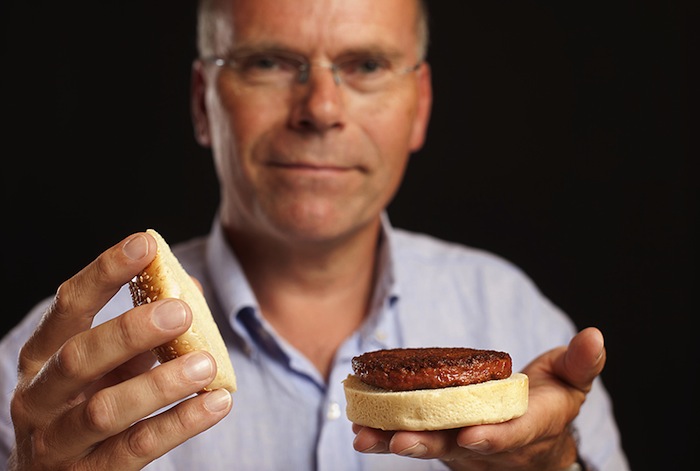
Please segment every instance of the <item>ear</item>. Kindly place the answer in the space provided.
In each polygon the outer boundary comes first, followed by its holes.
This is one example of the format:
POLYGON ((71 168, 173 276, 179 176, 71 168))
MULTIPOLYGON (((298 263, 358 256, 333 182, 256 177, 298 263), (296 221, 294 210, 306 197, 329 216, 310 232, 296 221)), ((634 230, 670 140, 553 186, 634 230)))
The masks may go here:
POLYGON ((410 138, 410 148, 411 152, 417 152, 423 145, 425 140, 432 107, 432 85, 430 65, 425 61, 416 72, 417 76, 418 98, 416 114, 410 138))
POLYGON ((211 147, 211 142, 209 120, 206 105, 206 84, 207 78, 205 75, 204 64, 199 60, 195 60, 192 65, 191 78, 191 116, 194 129, 195 138, 199 144, 205 147, 211 147))

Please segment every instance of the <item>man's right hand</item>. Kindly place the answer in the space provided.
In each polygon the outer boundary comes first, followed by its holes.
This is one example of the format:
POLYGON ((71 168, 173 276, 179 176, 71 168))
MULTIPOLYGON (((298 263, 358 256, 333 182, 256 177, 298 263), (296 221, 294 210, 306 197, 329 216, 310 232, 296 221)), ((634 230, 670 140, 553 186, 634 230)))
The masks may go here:
POLYGON ((36 330, 21 350, 18 363, 19 380, 11 401, 11 413, 16 435, 15 447, 10 462, 10 470, 137 470, 197 434, 211 427, 227 415, 231 408, 231 393, 220 390, 194 396, 158 413, 162 409, 199 391, 214 379, 216 371, 215 363, 208 353, 194 352, 153 368, 154 357, 149 350, 184 333, 193 321, 189 306, 178 300, 162 300, 131 309, 119 317, 92 328, 93 318, 120 288, 149 264, 156 254, 156 242, 149 234, 139 233, 131 236, 103 253, 89 265, 60 286, 54 299, 36 330))

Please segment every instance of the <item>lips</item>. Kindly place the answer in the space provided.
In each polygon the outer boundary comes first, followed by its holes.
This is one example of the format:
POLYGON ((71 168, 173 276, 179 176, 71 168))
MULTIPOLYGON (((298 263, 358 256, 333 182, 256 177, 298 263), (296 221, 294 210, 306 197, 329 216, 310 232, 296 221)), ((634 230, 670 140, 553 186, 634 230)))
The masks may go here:
POLYGON ((319 171, 340 172, 354 170, 356 167, 351 166, 337 165, 325 163, 320 163, 294 162, 290 163, 284 162, 270 162, 269 166, 283 169, 305 171, 319 171))
POLYGON ((365 174, 369 169, 363 162, 362 153, 357 153, 357 146, 352 144, 342 144, 338 141, 308 139, 295 138, 297 139, 288 138, 275 141, 264 153, 259 154, 266 166, 277 169, 311 173, 316 172, 338 172, 359 171, 365 174))

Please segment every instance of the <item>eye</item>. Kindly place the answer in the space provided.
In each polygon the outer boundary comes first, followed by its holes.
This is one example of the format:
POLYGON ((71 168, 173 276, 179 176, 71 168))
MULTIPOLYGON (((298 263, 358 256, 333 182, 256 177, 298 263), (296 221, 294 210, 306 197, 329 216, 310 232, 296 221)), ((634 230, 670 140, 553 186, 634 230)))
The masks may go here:
POLYGON ((278 69, 284 66, 279 57, 273 55, 263 54, 254 54, 237 59, 237 62, 242 70, 247 71, 268 71, 278 69))
POLYGON ((372 76, 381 74, 391 69, 390 63, 385 59, 373 57, 368 57, 366 58, 356 58, 345 61, 339 66, 345 74, 361 75, 366 76, 372 76))
POLYGON ((301 67, 302 63, 299 59, 281 54, 273 53, 255 53, 237 57, 234 61, 238 69, 243 73, 256 74, 287 73, 297 71, 301 67))

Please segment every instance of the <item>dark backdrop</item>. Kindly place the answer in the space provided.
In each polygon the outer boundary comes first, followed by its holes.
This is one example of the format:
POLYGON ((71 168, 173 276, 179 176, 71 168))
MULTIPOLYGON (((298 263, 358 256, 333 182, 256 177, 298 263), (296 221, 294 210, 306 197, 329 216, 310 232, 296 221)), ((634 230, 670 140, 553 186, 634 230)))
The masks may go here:
MULTIPOLYGON (((697 77, 691 69, 690 8, 679 2, 616 0, 593 2, 514 0, 481 2, 432 2, 433 45, 429 56, 434 72, 435 108, 427 146, 411 160, 404 185, 389 210, 394 224, 497 252, 521 266, 553 301, 570 313, 580 327, 596 325, 605 333, 610 360, 602 376, 613 396, 625 446, 634 469, 672 469, 691 457, 690 427, 695 425, 697 407, 691 406, 688 374, 697 375, 697 356, 691 325, 691 293, 697 266, 696 173, 691 167, 690 98, 696 98, 697 77)), ((208 153, 197 146, 192 136, 188 112, 188 73, 194 50, 194 8, 192 2, 25 2, 17 0, 4 4, 3 107, 3 273, 6 296, 3 333, 35 303, 106 248, 131 232, 154 226, 173 243, 207 231, 217 200, 216 182, 208 153)))

